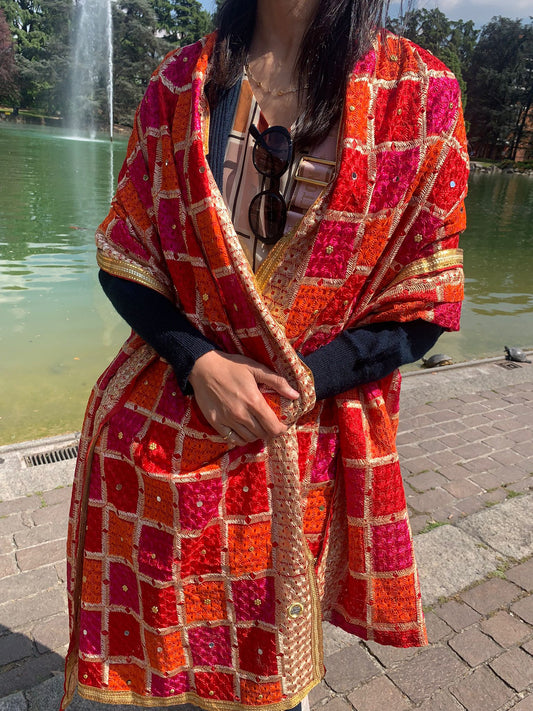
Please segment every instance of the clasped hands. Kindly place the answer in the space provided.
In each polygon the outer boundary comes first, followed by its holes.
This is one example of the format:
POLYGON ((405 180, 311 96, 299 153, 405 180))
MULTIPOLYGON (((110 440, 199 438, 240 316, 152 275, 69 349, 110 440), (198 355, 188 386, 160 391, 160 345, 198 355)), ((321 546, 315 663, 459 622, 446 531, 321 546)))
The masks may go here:
POLYGON ((288 429, 277 417, 268 404, 258 386, 262 383, 283 397, 293 401, 299 399, 299 393, 291 387, 285 379, 258 362, 244 356, 227 354, 213 350, 203 355, 196 362, 189 376, 189 381, 194 391, 197 404, 208 423, 225 439, 236 445, 243 445, 260 439, 269 440, 285 433, 288 429))

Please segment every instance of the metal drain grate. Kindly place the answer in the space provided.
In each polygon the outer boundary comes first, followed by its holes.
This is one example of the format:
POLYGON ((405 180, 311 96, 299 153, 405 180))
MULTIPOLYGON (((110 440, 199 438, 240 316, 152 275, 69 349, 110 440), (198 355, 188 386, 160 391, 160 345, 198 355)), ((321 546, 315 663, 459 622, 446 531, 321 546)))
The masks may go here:
POLYGON ((39 466, 41 465, 50 464, 75 459, 78 454, 78 445, 74 446, 57 449, 42 453, 38 453, 24 457, 24 461, 27 467, 39 466))
POLYGON ((523 367, 518 363, 513 361, 502 361, 504 362, 497 363, 497 365, 503 368, 508 369, 512 369, 519 368, 523 367))

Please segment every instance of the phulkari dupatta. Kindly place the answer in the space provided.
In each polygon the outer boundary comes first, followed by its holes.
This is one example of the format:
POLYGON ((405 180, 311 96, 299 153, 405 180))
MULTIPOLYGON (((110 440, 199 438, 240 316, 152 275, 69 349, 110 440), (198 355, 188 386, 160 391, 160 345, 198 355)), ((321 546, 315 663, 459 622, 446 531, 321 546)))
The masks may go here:
POLYGON ((65 709, 78 685, 81 695, 96 701, 151 706, 191 702, 210 710, 260 706, 282 711, 296 705, 323 676, 321 620, 325 619, 363 638, 402 647, 426 644, 419 587, 395 441, 400 383, 398 373, 315 405, 312 375, 297 356, 322 346, 347 327, 382 321, 424 319, 457 330, 463 290, 458 234, 465 226, 464 210, 468 165, 458 83, 436 58, 407 41, 384 33, 355 69, 346 94, 335 181, 320 195, 295 232, 281 240, 255 277, 247 263, 205 158, 210 117, 203 92, 214 36, 170 54, 155 73, 139 109, 110 214, 97 232, 98 264, 108 272, 152 287, 176 303, 193 324, 227 353, 243 353, 283 375, 301 395, 295 404, 264 392, 275 413, 290 426, 287 434, 274 440, 233 448, 208 427, 193 398, 180 394, 172 368, 134 333, 93 389, 84 424, 74 486, 68 540, 68 582, 71 640, 66 666, 65 709))

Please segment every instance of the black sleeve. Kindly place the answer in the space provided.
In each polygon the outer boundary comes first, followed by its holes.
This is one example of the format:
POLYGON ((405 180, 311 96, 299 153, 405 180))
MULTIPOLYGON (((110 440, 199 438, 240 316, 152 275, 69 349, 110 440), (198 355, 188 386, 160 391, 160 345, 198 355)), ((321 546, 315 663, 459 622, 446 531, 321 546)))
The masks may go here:
POLYGON ((192 394, 192 388, 188 382, 188 378, 197 359, 209 351, 217 349, 215 345, 198 331, 179 310, 167 298, 150 288, 109 274, 100 269, 99 278, 102 288, 117 311, 138 335, 156 350, 158 354, 167 360, 173 366, 181 391, 185 394, 192 394))
POLYGON ((421 320, 416 320, 408 323, 386 322, 347 330, 338 335, 332 342, 301 358, 313 372, 317 400, 337 395, 359 385, 378 380, 386 376, 402 365, 416 361, 426 354, 434 345, 444 330, 440 326, 421 320))
MULTIPOLYGON (((433 346, 443 331, 442 327, 420 320, 407 323, 388 322, 349 330, 340 334, 330 343, 302 358, 313 374, 318 401, 342 393, 358 385, 377 380, 387 375, 400 366, 418 360, 433 346)), ((187 379, 198 357, 217 347, 210 340, 203 336, 171 302, 159 293, 145 286, 113 276, 101 270, 99 276, 101 286, 117 311, 136 332, 164 358, 173 366, 180 388, 184 394, 192 394, 192 389, 187 379)))

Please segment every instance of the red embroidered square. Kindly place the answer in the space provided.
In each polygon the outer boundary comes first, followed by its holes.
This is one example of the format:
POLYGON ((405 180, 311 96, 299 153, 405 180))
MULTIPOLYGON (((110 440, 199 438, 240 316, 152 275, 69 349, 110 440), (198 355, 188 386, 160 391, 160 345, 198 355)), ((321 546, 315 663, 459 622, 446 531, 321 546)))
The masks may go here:
POLYGON ((87 525, 85 539, 85 549, 87 552, 102 553, 102 508, 99 506, 94 506, 89 502, 87 510, 87 525))
POLYGON ((175 444, 178 432, 173 428, 151 420, 148 430, 140 443, 134 444, 133 448, 135 464, 143 471, 153 473, 170 475, 173 470, 173 456, 175 449, 175 444))
POLYGON ((142 581, 140 583, 144 622, 155 629, 167 628, 178 624, 178 618, 176 594, 173 586, 161 588, 153 586, 146 582, 142 581))
POLYGON ((400 467, 398 462, 392 462, 392 463, 374 467, 372 478, 372 490, 373 494, 371 498, 372 504, 371 516, 375 517, 380 517, 401 512, 405 509, 405 498, 400 467))
POLYGON ((181 537, 181 573, 184 578, 193 575, 201 575, 209 573, 217 573, 221 572, 221 535, 219 525, 213 525, 207 527, 200 535, 187 538, 181 537))
POLYGON ((420 120, 421 114, 421 97, 420 82, 406 80, 401 82, 394 88, 378 88, 376 101, 374 107, 375 144, 395 141, 400 142, 416 140, 420 136, 422 125, 420 120))
POLYGON ((143 651, 140 633, 139 624, 134 615, 123 612, 113 611, 109 611, 109 633, 108 637, 109 653, 110 657, 135 657, 139 659, 143 659, 143 651))
POLYGON ((257 627, 242 628, 237 627, 237 637, 239 648, 239 664, 241 669, 262 676, 270 676, 278 673, 276 651, 276 635, 257 627))
POLYGON ((269 508, 268 491, 266 485, 266 470, 264 462, 252 462, 237 471, 228 471, 228 484, 226 498, 226 510, 229 515, 246 515, 267 512, 269 508))
MULTIPOLYGON (((344 148, 344 161, 345 169, 339 176, 337 190, 334 191, 329 209, 360 214, 365 211, 371 186, 368 179, 368 155, 354 148, 344 148)), ((343 228, 344 233, 351 229, 354 234, 359 225, 347 222, 343 228)), ((366 132, 366 115, 364 119, 366 132)))
POLYGON ((366 468, 344 467, 344 480, 346 496, 346 506, 348 515, 357 518, 362 518, 364 515, 365 485, 367 473, 366 468))
POLYGON ((105 458, 105 471, 108 500, 110 504, 114 505, 117 511, 121 511, 133 513, 137 513, 138 499, 138 484, 137 477, 130 463, 119 461, 115 459, 105 458))
POLYGON ((92 473, 89 485, 89 498, 90 502, 103 502, 102 491, 101 466, 101 450, 96 446, 92 464, 92 473))
POLYGON ((340 412, 344 426, 340 429, 340 447, 343 458, 348 459, 361 459, 365 457, 366 453, 366 422, 363 421, 363 414, 361 406, 351 407, 351 400, 346 403, 342 403, 342 409, 349 409, 349 413, 340 412))
POLYGON ((350 576, 347 581, 346 589, 341 598, 341 604, 345 609, 347 614, 351 619, 351 621, 366 623, 367 615, 367 581, 363 579, 357 579, 350 576))
POLYGON ((234 326, 234 330, 243 329, 254 329, 257 325, 257 319, 254 313, 254 310, 247 299, 240 280, 235 274, 228 275, 219 277, 219 284, 228 307, 228 316, 234 326))
POLYGON ((468 167, 464 159, 457 150, 451 148, 438 174, 429 197, 429 201, 439 208, 447 213, 451 211, 454 206, 462 197, 468 174, 468 167))
POLYGON ((102 688, 103 684, 102 677, 103 679, 103 664, 99 662, 87 661, 80 657, 78 660, 78 678, 80 683, 86 685, 98 688, 102 688))
POLYGON ((196 689, 196 693, 203 698, 210 699, 213 695, 217 700, 234 700, 233 679, 233 674, 198 672, 194 676, 196 689))

